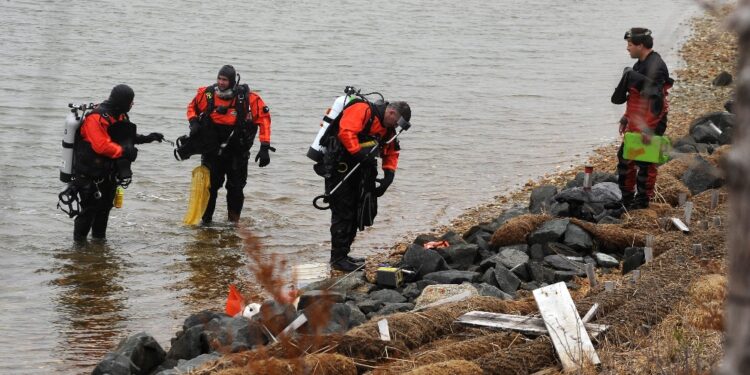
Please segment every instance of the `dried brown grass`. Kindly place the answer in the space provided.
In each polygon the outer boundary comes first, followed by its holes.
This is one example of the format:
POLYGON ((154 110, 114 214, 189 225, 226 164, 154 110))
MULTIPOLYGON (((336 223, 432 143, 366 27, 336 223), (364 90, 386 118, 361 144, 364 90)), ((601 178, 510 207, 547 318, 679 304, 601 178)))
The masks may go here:
POLYGON ((443 362, 425 365, 405 373, 407 375, 483 375, 483 370, 478 365, 472 362, 464 360, 452 360, 443 362))
POLYGON ((526 236, 538 228, 542 224, 548 220, 552 219, 552 217, 547 215, 542 215, 526 214, 511 219, 499 228, 492 236, 490 244, 497 247, 518 244, 526 242, 526 236))
MULTIPOLYGON (((467 312, 477 310, 482 311, 525 315, 537 310, 534 300, 506 301, 491 297, 473 297, 464 301, 444 305, 418 312, 407 312, 390 315, 388 319, 392 342, 410 349, 416 348, 440 337, 457 329, 463 328, 452 325, 456 318, 467 312)), ((377 321, 369 321, 349 331, 346 336, 369 338, 375 338, 379 337, 377 321)))
POLYGON ((522 375, 529 374, 553 365, 556 363, 553 345, 548 337, 543 336, 533 340, 504 350, 486 354, 473 361, 487 374, 509 375, 507 374, 522 375))

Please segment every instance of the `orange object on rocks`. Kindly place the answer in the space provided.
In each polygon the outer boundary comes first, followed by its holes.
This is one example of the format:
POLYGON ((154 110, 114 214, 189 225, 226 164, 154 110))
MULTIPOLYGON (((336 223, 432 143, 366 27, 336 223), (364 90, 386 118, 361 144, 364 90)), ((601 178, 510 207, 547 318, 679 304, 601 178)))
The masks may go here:
POLYGON ((244 304, 244 299, 240 293, 234 285, 230 283, 229 289, 229 293, 227 299, 225 310, 225 313, 230 316, 234 316, 241 312, 243 308, 244 304))
POLYGON ((444 240, 440 241, 433 241, 425 243, 423 246, 426 249, 442 248, 449 247, 450 245, 448 241, 444 240))

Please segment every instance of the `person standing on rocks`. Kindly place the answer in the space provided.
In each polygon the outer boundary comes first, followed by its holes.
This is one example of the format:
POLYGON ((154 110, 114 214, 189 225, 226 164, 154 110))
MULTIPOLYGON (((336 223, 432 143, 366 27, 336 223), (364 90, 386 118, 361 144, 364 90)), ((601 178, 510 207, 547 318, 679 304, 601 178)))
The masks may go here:
MULTIPOLYGON (((626 66, 620 81, 611 98, 613 104, 626 104, 626 110, 619 123, 619 133, 631 132, 640 133, 644 144, 649 144, 653 135, 663 136, 667 126, 668 100, 668 91, 672 86, 674 81, 669 76, 668 68, 658 53, 653 50, 653 41, 652 32, 645 28, 632 28, 625 33, 624 39, 627 43, 627 50, 632 58, 638 59, 632 68, 626 66)), ((624 142, 618 152, 618 184, 622 193, 622 204, 629 209, 647 208, 653 195, 657 174, 657 164, 647 162, 627 160, 623 156, 624 142)))
POLYGON ((341 150, 333 173, 325 178, 326 192, 332 191, 340 182, 342 184, 327 198, 331 211, 331 255, 330 262, 333 269, 348 272, 355 271, 365 259, 349 257, 349 252, 358 230, 371 226, 377 211, 377 198, 384 194, 394 179, 399 157, 399 144, 395 138, 397 125, 405 130, 410 126, 411 110, 408 104, 402 101, 370 103, 361 99, 347 105, 337 121, 338 131, 331 131, 330 139, 338 145, 331 147, 341 150), (382 158, 383 179, 376 179, 377 167, 376 154, 382 158), (354 169, 347 179, 343 178, 354 169), (381 183, 376 187, 376 181, 381 183))

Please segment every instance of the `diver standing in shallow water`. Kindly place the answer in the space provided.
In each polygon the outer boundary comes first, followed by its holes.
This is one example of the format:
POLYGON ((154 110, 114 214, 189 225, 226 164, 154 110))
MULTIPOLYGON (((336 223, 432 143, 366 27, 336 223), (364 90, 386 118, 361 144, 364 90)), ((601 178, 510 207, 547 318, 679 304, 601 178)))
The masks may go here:
POLYGON ((109 98, 101 103, 83 119, 83 123, 76 132, 73 149, 74 155, 73 169, 75 178, 70 182, 80 200, 80 211, 75 218, 74 229, 74 240, 83 242, 91 230, 93 238, 105 239, 109 213, 114 204, 115 193, 118 186, 127 187, 132 177, 130 164, 136 160, 138 150, 134 145, 156 141, 161 142, 164 138, 161 133, 151 133, 147 135, 138 135, 136 125, 131 122, 127 114, 133 105, 134 91, 128 85, 120 84, 112 89, 109 98))
POLYGON ((196 95, 187 106, 187 116, 190 132, 186 146, 177 148, 176 155, 183 159, 194 153, 202 153, 201 163, 208 168, 210 175, 209 199, 202 217, 203 224, 212 223, 218 191, 223 186, 226 179, 228 218, 230 222, 238 222, 244 202, 244 188, 247 181, 248 161, 256 133, 260 142, 260 148, 255 158, 260 168, 270 164, 269 151, 276 151, 270 146, 271 118, 269 109, 259 95, 253 91, 245 84, 239 84, 239 76, 232 65, 224 65, 218 73, 216 84, 199 88, 196 95), (200 143, 200 147, 195 147, 192 143, 200 143), (187 151, 194 146, 195 150, 187 151))

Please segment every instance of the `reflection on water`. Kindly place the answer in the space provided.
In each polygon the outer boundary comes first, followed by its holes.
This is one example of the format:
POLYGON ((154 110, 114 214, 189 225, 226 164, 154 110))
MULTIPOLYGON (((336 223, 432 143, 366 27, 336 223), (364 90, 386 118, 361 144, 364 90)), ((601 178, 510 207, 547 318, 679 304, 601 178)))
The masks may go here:
POLYGON ((186 243, 185 250, 186 262, 184 270, 188 275, 184 282, 177 286, 177 289, 185 289, 187 293, 182 300, 194 310, 209 306, 215 308, 226 298, 228 284, 237 282, 237 274, 239 269, 245 266, 243 259, 241 246, 242 240, 237 234, 234 227, 206 227, 195 230, 194 241, 186 243))
POLYGON ((93 241, 74 245, 55 254, 55 265, 53 271, 60 275, 51 281, 52 285, 59 287, 59 292, 54 300, 59 317, 58 328, 62 339, 57 350, 73 360, 80 359, 82 355, 89 357, 102 356, 122 337, 122 323, 128 320, 126 305, 127 296, 121 283, 123 270, 127 265, 105 241, 93 241))

